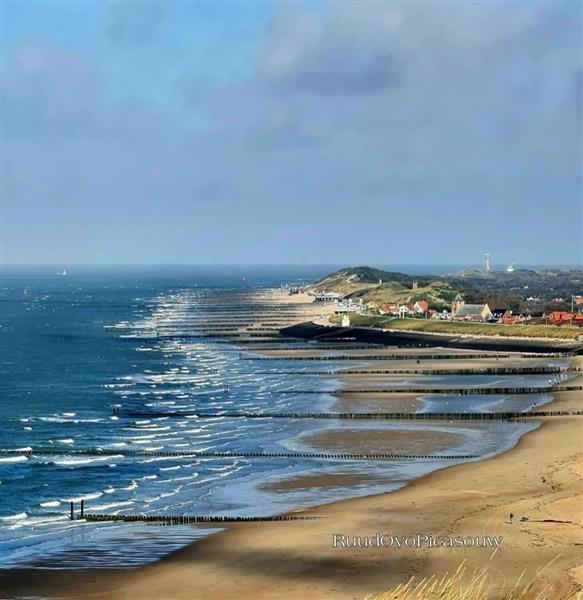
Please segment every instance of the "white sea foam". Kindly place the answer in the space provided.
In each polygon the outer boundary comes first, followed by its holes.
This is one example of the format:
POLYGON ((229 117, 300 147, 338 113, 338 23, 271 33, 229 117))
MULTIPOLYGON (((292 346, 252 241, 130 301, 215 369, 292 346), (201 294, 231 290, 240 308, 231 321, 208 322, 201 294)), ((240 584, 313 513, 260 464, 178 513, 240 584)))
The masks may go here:
POLYGON ((16 521, 24 519, 28 516, 26 512, 22 512, 12 515, 0 516, 0 520, 8 522, 12 521, 16 521))
POLYGON ((16 456, 4 457, 0 458, 0 462, 5 463, 23 462, 28 460, 28 457, 21 455, 16 456))
POLYGON ((54 500, 50 501, 44 502, 40 504, 41 507, 46 508, 56 507, 60 505, 62 503, 61 502, 57 500, 54 500))
POLYGON ((134 504, 134 501, 129 500, 131 501, 125 501, 117 502, 106 504, 92 506, 92 510, 106 510, 114 508, 121 508, 119 507, 129 506, 134 504))
POLYGON ((119 491, 130 491, 135 489, 138 487, 138 483, 136 481, 132 481, 132 482, 129 486, 125 487, 118 488, 119 491))
POLYGON ((115 459, 126 458, 122 455, 113 455, 109 456, 81 457, 71 457, 49 461, 58 466, 62 466, 71 467, 87 465, 94 463, 105 462, 115 459))
POLYGON ((102 496, 104 494, 101 492, 92 492, 94 493, 90 493, 76 497, 61 500, 67 502, 79 502, 82 500, 87 501, 85 500, 90 500, 98 498, 102 496))

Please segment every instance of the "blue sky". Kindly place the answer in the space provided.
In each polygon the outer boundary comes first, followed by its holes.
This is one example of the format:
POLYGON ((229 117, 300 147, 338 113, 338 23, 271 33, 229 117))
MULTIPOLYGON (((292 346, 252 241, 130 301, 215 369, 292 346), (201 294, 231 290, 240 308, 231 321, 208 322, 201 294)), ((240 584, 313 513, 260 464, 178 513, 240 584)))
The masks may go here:
POLYGON ((578 2, 428 2, 9 2, 2 2, 2 255, 6 263, 152 263, 471 264, 488 250, 498 264, 573 264, 583 262, 582 167, 582 5, 578 2))

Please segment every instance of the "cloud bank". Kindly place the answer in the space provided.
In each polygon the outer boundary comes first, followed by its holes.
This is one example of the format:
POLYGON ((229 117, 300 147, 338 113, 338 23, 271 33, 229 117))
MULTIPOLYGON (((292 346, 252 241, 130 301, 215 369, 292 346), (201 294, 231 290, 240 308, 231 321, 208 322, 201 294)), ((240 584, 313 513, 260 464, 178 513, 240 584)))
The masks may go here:
MULTIPOLYGON (((378 264, 469 263, 488 250, 502 261, 525 263, 577 263, 582 261, 582 7, 575 3, 331 3, 318 11, 291 4, 277 5, 252 42, 245 76, 203 79, 187 66, 201 59, 194 55, 160 104, 142 93, 120 98, 108 77, 111 56, 123 61, 128 53, 164 52, 168 33, 178 26, 173 4, 121 4, 105 15, 101 36, 118 52, 100 60, 45 36, 19 38, 6 49, 2 93, 4 144, 2 192, 4 204, 4 259, 8 262, 356 263, 369 261, 378 264)), ((147 84, 156 88, 160 74, 154 69, 147 84)), ((196 35, 201 21, 182 23, 196 35)), ((217 38, 212 43, 229 46, 229 39, 217 38)))

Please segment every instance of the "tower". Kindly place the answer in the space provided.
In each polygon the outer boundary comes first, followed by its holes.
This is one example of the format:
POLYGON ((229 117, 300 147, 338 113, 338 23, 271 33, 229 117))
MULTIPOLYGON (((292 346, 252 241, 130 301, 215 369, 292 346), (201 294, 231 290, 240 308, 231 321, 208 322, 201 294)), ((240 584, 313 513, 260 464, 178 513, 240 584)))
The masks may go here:
POLYGON ((484 256, 484 270, 489 272, 491 270, 490 259, 491 254, 489 253, 485 253, 484 256))
POLYGON ((452 303, 452 315, 455 316, 455 315, 464 304, 465 303, 463 297, 458 293, 457 293, 452 303))

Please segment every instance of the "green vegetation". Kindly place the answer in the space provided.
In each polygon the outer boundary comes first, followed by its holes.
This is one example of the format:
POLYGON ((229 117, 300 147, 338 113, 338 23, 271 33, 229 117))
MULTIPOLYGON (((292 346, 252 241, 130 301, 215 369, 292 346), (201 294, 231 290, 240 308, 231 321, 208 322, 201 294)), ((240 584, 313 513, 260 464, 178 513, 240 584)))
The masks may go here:
POLYGON ((424 275, 415 276, 397 272, 391 272, 369 267, 343 268, 326 276, 312 286, 312 290, 336 292, 343 297, 369 302, 392 303, 407 303, 422 299, 426 300, 431 308, 439 310, 450 307, 454 297, 459 291, 467 303, 488 303, 491 308, 506 308, 516 312, 542 313, 557 310, 570 310, 571 296, 583 294, 583 270, 545 269, 541 270, 517 269, 510 273, 506 271, 485 271, 481 269, 469 269, 459 273, 442 276, 424 275))
MULTIPOLYGON (((505 325, 482 323, 470 323, 411 318, 403 319, 383 316, 350 314, 351 326, 362 327, 371 327, 389 330, 402 330, 429 333, 435 333, 465 335, 541 338, 572 340, 583 334, 583 328, 571 326, 559 326, 539 324, 515 325, 505 325)), ((339 317, 331 317, 331 322, 340 323, 339 317)))
POLYGON ((367 267, 358 267, 338 271, 327 276, 312 286, 313 290, 323 290, 337 292, 344 297, 365 302, 394 303, 405 303, 426 300, 432 308, 439 309, 448 308, 458 291, 447 282, 433 277, 414 277, 400 273, 387 272, 367 267))

